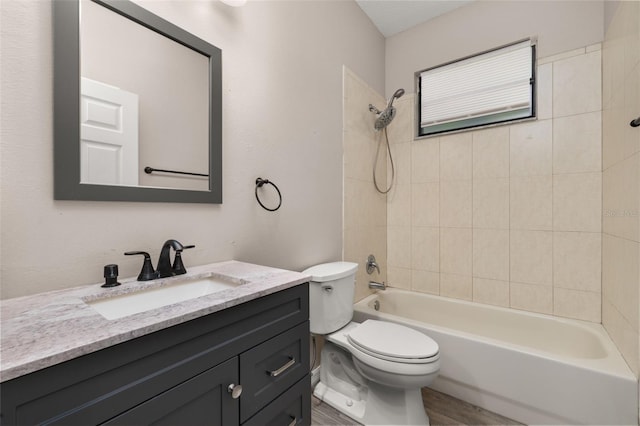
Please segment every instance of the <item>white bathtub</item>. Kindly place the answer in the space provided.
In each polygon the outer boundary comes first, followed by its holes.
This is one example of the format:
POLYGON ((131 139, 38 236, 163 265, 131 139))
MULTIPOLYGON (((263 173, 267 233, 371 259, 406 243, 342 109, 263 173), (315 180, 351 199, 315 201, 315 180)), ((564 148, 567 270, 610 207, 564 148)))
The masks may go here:
POLYGON ((380 319, 403 324, 423 332, 438 342, 441 352, 441 369, 439 377, 430 387, 526 424, 585 424, 636 425, 638 417, 638 392, 637 381, 601 325, 485 305, 394 289, 388 289, 368 297, 355 304, 354 321, 361 322, 367 319, 380 319), (379 311, 374 308, 376 300, 379 304, 379 311))

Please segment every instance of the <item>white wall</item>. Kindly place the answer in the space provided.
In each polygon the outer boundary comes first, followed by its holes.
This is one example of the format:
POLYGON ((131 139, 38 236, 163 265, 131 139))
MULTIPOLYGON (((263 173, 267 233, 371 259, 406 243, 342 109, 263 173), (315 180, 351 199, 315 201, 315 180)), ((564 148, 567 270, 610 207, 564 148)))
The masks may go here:
POLYGON ((415 91, 414 72, 532 36, 538 36, 538 57, 546 57, 603 41, 604 24, 603 19, 604 7, 602 1, 481 1, 472 3, 386 39, 386 81, 385 90, 388 97, 399 87, 403 87, 409 93, 415 91))
POLYGON ((301 269, 315 263, 340 259, 342 248, 342 67, 344 63, 380 93, 384 84, 384 39, 354 2, 297 1, 251 2, 236 10, 216 1, 198 2, 143 1, 139 4, 223 49, 223 107, 224 203, 220 205, 62 201, 53 201, 52 78, 52 41, 51 2, 5 0, 1 1, 1 83, 0 184, 1 208, 0 279, 2 299, 100 281, 104 263, 119 263, 121 276, 137 275, 142 259, 122 256, 126 250, 150 250, 155 262, 164 239, 172 238, 198 246, 184 255, 187 267, 231 258, 290 269, 301 269), (260 209, 254 198, 254 183, 257 175, 277 182, 283 195, 283 207, 272 214, 260 209))

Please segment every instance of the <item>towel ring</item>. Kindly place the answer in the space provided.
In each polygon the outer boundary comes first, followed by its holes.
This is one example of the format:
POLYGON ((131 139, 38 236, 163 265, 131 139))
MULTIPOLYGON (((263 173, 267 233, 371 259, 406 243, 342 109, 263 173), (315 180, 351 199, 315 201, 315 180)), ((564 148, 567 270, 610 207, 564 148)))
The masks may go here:
POLYGON ((282 203, 282 196, 280 191, 276 185, 272 182, 266 179, 263 179, 259 177, 256 180, 255 196, 257 200, 261 207, 268 211, 272 211, 272 212, 277 210, 281 207, 282 203), (269 208, 264 205, 261 201, 258 194, 258 189, 264 185, 268 184, 274 187, 278 194, 279 200, 277 207, 273 208, 269 208))

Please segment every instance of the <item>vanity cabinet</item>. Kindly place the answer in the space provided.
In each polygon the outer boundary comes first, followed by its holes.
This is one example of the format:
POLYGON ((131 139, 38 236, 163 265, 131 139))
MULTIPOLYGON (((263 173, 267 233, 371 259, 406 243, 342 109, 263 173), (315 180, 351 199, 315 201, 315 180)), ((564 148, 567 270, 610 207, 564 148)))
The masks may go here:
POLYGON ((8 381, 0 384, 2 425, 52 424, 81 425, 97 424, 118 425, 164 424, 169 425, 310 425, 309 325, 308 284, 303 284, 106 348, 8 381), (242 392, 236 399, 229 390, 229 385, 242 386, 242 392))

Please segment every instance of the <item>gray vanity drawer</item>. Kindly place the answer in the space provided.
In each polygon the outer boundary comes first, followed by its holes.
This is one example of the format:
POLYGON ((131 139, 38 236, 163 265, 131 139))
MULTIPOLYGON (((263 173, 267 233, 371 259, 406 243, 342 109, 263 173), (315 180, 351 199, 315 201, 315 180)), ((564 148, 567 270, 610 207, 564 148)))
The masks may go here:
POLYGON ((240 421, 243 422, 309 373, 309 321, 305 322, 255 347, 240 355, 240 381, 244 390, 240 402, 240 421))
POLYGON ((311 391, 310 374, 306 376, 267 406, 256 414, 243 424, 243 426, 299 426, 310 425, 311 421, 311 391))

